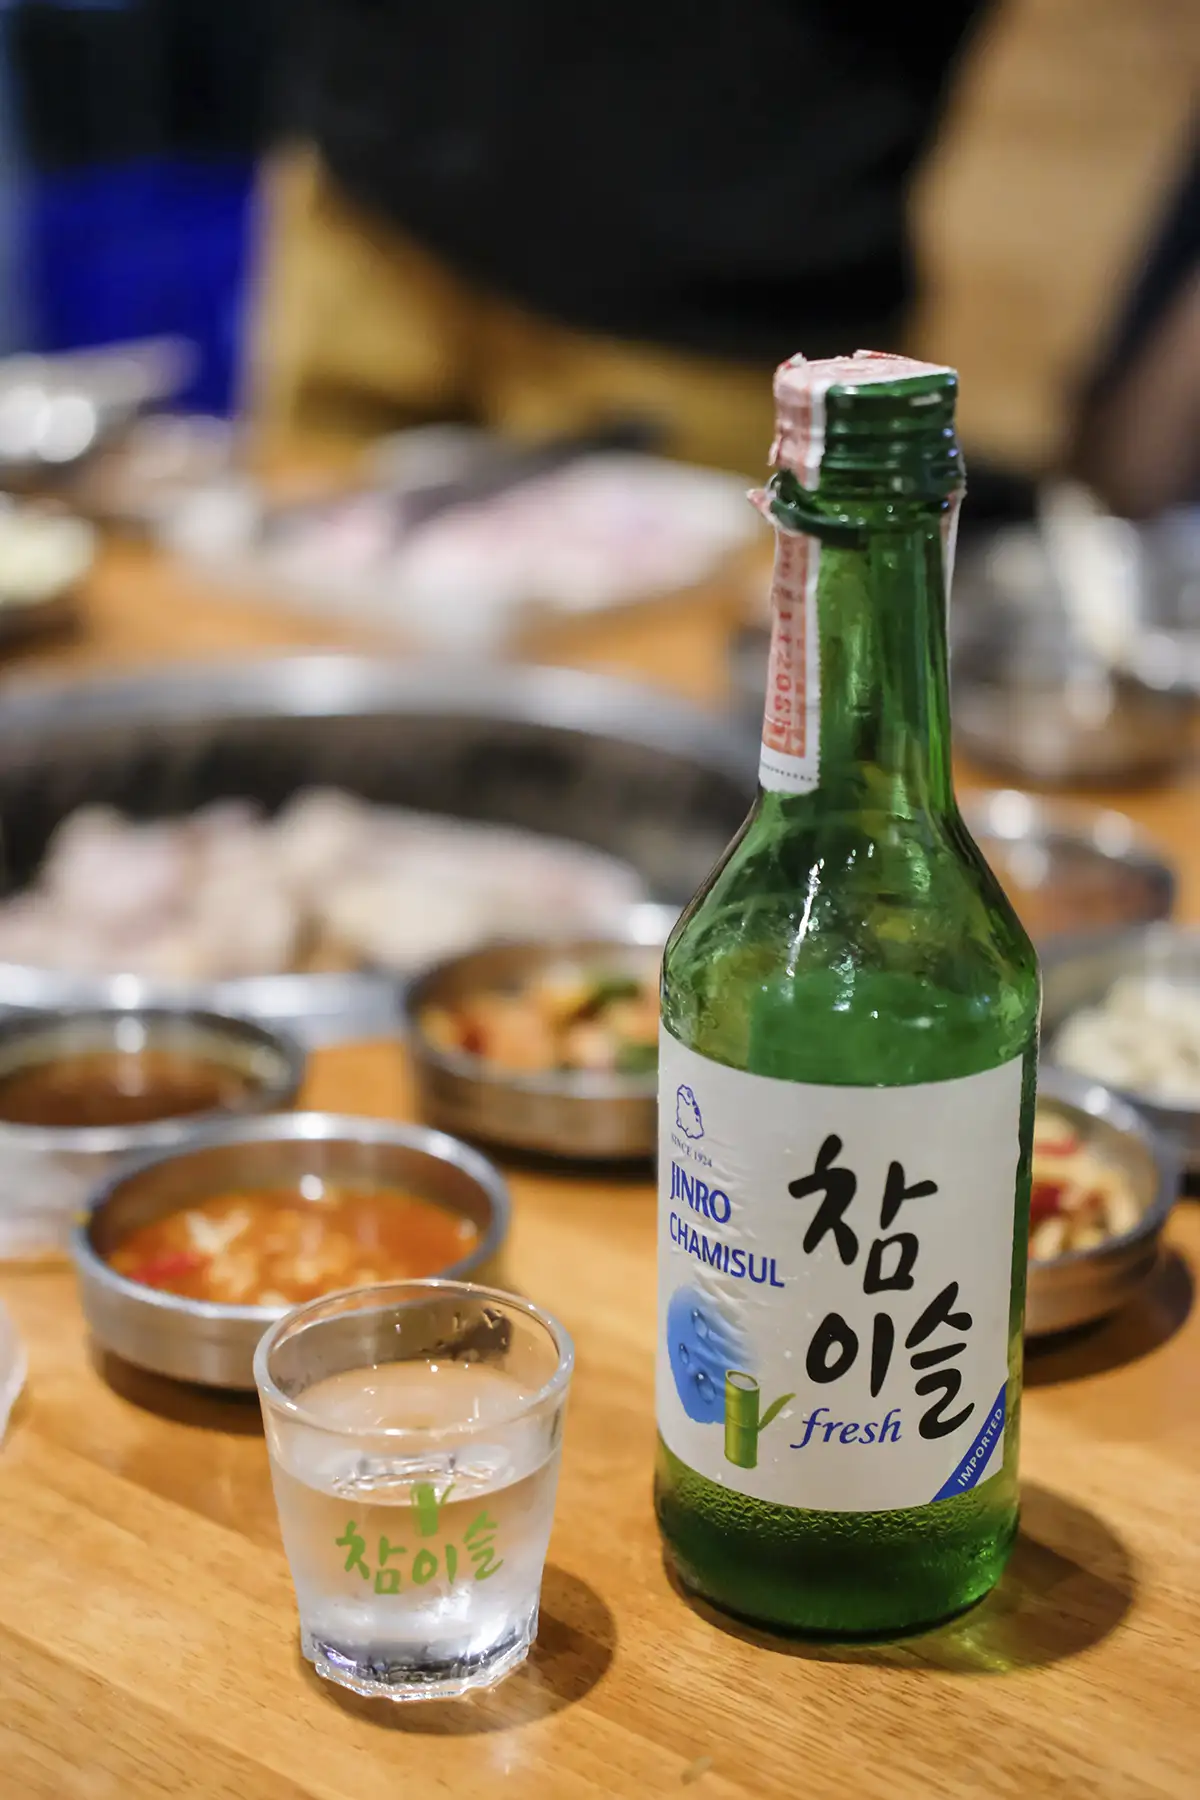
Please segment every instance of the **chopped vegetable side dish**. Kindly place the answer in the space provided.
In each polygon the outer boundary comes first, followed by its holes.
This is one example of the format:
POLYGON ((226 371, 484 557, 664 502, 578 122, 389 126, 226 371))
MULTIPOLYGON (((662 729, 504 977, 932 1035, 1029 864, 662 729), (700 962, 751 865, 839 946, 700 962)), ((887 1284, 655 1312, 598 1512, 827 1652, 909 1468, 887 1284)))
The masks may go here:
POLYGON ((1029 1247, 1030 1258, 1041 1263, 1070 1252, 1094 1248, 1132 1229, 1140 1217, 1140 1208, 1125 1173, 1098 1155, 1063 1114, 1039 1108, 1035 1125, 1029 1247))
POLYGON ((563 963, 544 970, 517 989, 480 991, 451 1005, 430 1005, 420 1016, 425 1036, 435 1047, 478 1057, 510 1073, 601 1072, 631 1075, 652 1074, 656 1067, 659 1012, 656 968, 637 973, 628 969, 585 969, 563 963))

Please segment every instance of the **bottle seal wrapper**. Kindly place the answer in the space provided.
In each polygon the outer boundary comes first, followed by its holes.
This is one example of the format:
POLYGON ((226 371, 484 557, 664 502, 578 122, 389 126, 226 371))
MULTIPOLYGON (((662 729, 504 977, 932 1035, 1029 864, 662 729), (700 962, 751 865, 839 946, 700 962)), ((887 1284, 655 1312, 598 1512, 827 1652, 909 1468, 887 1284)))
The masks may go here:
POLYGON ((776 433, 769 458, 774 467, 789 469, 805 487, 812 489, 818 481, 825 450, 826 424, 826 396, 830 388, 855 388, 931 376, 954 376, 951 368, 885 352, 860 350, 849 356, 810 361, 799 354, 789 358, 776 369, 773 387, 776 410, 776 433))

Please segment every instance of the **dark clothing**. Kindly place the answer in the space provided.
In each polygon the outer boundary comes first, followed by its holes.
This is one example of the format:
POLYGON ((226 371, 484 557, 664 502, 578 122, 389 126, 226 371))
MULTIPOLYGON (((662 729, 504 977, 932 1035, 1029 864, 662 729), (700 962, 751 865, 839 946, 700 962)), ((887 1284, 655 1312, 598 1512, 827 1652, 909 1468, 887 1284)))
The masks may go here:
POLYGON ((287 0, 112 0, 99 5, 70 0, 0 0, 0 13, 6 12, 19 114, 29 157, 36 170, 57 172, 151 158, 186 156, 248 156, 260 149, 269 132, 280 26, 276 16, 287 0))
POLYGON ((291 31, 295 57, 291 121, 317 142, 332 173, 352 199, 399 225, 465 275, 544 314, 592 331, 739 359, 774 362, 802 347, 810 355, 853 349, 862 340, 891 342, 912 286, 905 217, 908 179, 932 132, 948 66, 982 5, 932 0, 917 8, 878 9, 882 24, 841 0, 535 0, 299 0, 291 31))

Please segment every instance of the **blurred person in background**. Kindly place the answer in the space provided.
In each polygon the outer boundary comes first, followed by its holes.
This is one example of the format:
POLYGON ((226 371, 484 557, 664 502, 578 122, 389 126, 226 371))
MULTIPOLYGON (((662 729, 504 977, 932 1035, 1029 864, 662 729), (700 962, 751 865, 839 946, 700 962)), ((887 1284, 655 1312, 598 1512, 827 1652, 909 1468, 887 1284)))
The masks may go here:
POLYGON ((1076 470, 1113 510, 1136 519, 1184 502, 1200 502, 1200 128, 1182 178, 1120 318, 1117 331, 1079 410, 1072 461, 1076 470))
POLYGON ((758 471, 772 435, 771 368, 800 347, 810 356, 902 344, 914 281, 906 219, 909 178, 932 138, 948 73, 983 5, 942 1, 876 13, 869 27, 839 0, 708 0, 700 7, 645 0, 564 6, 557 0, 460 0, 448 7, 393 0, 299 0, 287 26, 293 52, 286 110, 297 145, 276 159, 267 183, 268 231, 258 315, 254 404, 268 427, 360 436, 427 419, 466 418, 526 439, 624 423, 648 425, 667 454, 758 471))

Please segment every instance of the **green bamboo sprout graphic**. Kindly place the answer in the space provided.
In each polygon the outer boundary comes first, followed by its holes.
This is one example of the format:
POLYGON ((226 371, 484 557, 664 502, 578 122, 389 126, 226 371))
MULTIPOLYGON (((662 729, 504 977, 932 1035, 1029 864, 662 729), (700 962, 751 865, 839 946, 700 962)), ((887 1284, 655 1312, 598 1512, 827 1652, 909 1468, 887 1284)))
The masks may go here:
POLYGON ((440 1508, 449 1497, 453 1484, 449 1484, 439 1497, 433 1485, 427 1482, 418 1482, 413 1484, 411 1491, 411 1505, 415 1515, 418 1534, 422 1536, 431 1536, 436 1533, 439 1523, 440 1508))
POLYGON ((794 1393, 788 1393, 775 1400, 759 1418, 761 1392, 757 1378, 742 1371, 728 1370, 725 1379, 724 1453, 726 1460, 743 1469, 754 1469, 758 1465, 758 1436, 794 1397, 794 1393))

